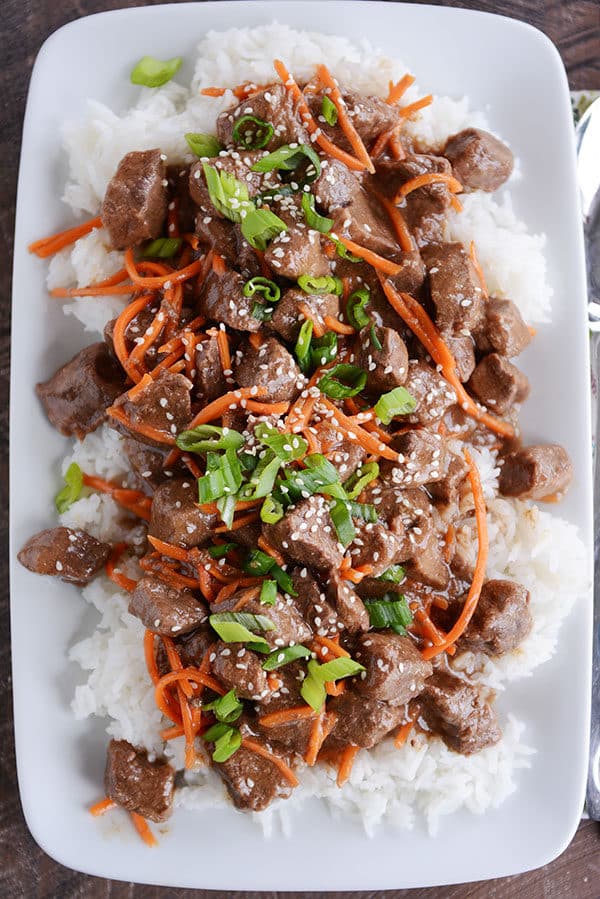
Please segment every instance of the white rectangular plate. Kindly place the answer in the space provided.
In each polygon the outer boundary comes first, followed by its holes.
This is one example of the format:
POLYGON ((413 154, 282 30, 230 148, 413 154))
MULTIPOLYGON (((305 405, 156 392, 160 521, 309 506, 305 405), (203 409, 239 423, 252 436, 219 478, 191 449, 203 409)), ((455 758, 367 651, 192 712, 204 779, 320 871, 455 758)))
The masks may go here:
POLYGON ((510 689, 511 709, 528 724, 527 739, 540 750, 530 771, 518 773, 519 789, 503 806, 480 817, 463 813, 446 819, 436 840, 419 828, 407 834, 385 826, 371 842, 354 820, 333 821, 319 805, 307 806, 298 817, 292 839, 278 836, 266 844, 259 828, 231 809, 196 815, 177 810, 155 850, 148 850, 118 815, 100 822, 90 817, 87 806, 100 797, 106 742, 99 725, 74 721, 69 706, 78 672, 67 661, 68 646, 84 631, 86 612, 75 588, 27 573, 16 562, 16 551, 31 534, 51 524, 59 464, 66 442, 49 427, 32 389, 86 342, 82 333, 46 295, 45 265, 25 251, 28 242, 70 224, 69 211, 59 202, 66 172, 60 146, 59 123, 82 115, 87 97, 124 109, 136 96, 127 79, 133 62, 146 53, 165 59, 179 54, 189 62, 181 75, 190 77, 197 42, 205 31, 272 21, 362 39, 404 59, 424 89, 457 97, 469 94, 474 108, 488 108, 492 127, 508 139, 521 161, 523 177, 514 189, 516 208, 531 230, 547 232, 551 283, 555 290, 553 324, 543 327, 527 358, 534 391, 524 414, 525 438, 563 442, 573 457, 576 479, 560 512, 579 525, 584 540, 591 546, 591 485, 588 357, 583 259, 567 81, 557 50, 539 31, 510 19, 457 9, 375 2, 206 2, 123 10, 77 20, 51 36, 40 51, 32 77, 25 123, 18 196, 13 305, 11 496, 12 623, 15 719, 20 790, 28 826, 40 846, 59 862, 87 873, 124 880, 185 887, 258 890, 354 890, 426 886, 515 874, 546 863, 564 849, 574 833, 582 809, 587 750, 591 644, 591 598, 581 603, 561 631, 559 654, 535 675, 510 689))

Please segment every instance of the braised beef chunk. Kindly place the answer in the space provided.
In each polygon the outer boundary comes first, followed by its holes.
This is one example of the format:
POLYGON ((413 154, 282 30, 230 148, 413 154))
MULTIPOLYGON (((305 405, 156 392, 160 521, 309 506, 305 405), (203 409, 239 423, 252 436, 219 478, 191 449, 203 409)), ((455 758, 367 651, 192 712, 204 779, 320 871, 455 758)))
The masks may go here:
POLYGON ((370 632, 359 637, 353 657, 366 668, 366 674, 357 676, 354 685, 356 691, 372 699, 389 702, 394 705, 402 705, 410 701, 422 691, 425 681, 434 672, 431 663, 424 660, 415 645, 410 638, 392 633, 383 633, 370 632))
POLYGON ((226 269, 223 273, 213 271, 209 272, 203 285, 198 302, 199 311, 211 320, 241 331, 256 332, 261 328, 261 321, 251 315, 254 301, 251 297, 244 296, 243 291, 245 280, 242 275, 230 269, 226 269))
POLYGON ((289 509, 281 520, 274 524, 263 524, 263 533, 268 542, 288 558, 299 564, 320 570, 339 567, 343 554, 342 548, 338 542, 330 515, 327 502, 323 496, 317 494, 301 501, 289 509))
POLYGON ((272 402, 293 401, 297 396, 304 383, 304 379, 292 355, 273 337, 267 337, 258 347, 248 344, 243 344, 239 351, 239 357, 234 366, 235 378, 239 386, 265 388, 267 392, 259 397, 261 401, 272 402))
POLYGON ((449 748, 466 755, 470 755, 496 743, 500 740, 501 734, 494 711, 485 699, 480 688, 445 671, 437 670, 426 682, 421 698, 422 712, 423 717, 430 728, 440 735, 449 748))
POLYGON ((145 751, 137 749, 126 740, 112 740, 108 745, 105 775, 105 786, 106 796, 128 811, 136 813, 156 823, 165 821, 171 813, 173 801, 175 771, 166 761, 158 760, 150 761, 145 751))
POLYGON ((456 362, 456 370, 460 381, 463 383, 467 382, 471 376, 476 366, 475 345, 473 338, 470 334, 465 334, 457 336, 442 332, 442 338, 450 351, 456 362))
POLYGON ((97 428, 106 419, 106 410, 124 390, 124 374, 104 342, 98 342, 84 348, 70 361, 58 369, 50 379, 36 386, 36 392, 52 425, 65 436, 75 436, 80 439, 97 428))
POLYGON ((396 330, 376 326, 374 330, 376 339, 375 345, 369 328, 363 329, 357 343, 355 354, 355 364, 367 372, 367 390, 371 392, 381 394, 404 384, 408 371, 408 354, 406 346, 396 330))
POLYGON ((393 259, 400 256, 397 237, 390 223, 389 217, 373 194, 360 187, 347 205, 330 210, 333 221, 333 232, 339 237, 345 237, 356 242, 382 256, 393 259))
MULTIPOLYGON (((242 746, 225 762, 213 764, 222 778, 233 802, 237 808, 254 811, 262 811, 276 798, 288 799, 292 791, 292 786, 276 765, 270 759, 242 746)), ((250 732, 247 736, 267 750, 268 745, 263 737, 250 732)), ((273 754, 283 758, 287 763, 289 759, 285 752, 272 750, 273 754)))
POLYGON ((305 704, 300 692, 303 680, 306 674, 305 664, 294 662, 277 669, 273 674, 273 689, 269 690, 256 706, 258 714, 257 726, 259 731, 269 743, 286 748, 302 756, 306 754, 314 721, 314 718, 302 718, 282 723, 269 720, 269 716, 288 709, 297 708, 305 704))
POLYGON ((373 576, 379 576, 393 564, 399 561, 402 554, 402 543, 393 532, 389 530, 385 524, 379 522, 356 522, 356 536, 350 547, 353 567, 359 567, 370 563, 373 576))
POLYGON ((301 327, 306 317, 301 307, 305 307, 313 318, 322 325, 325 316, 338 318, 340 311, 339 298, 334 294, 312 295, 293 287, 284 291, 280 300, 275 306, 271 321, 271 326, 285 341, 292 342, 296 340, 301 327))
MULTIPOLYGON (((311 638, 311 631, 292 599, 286 600, 278 593, 275 603, 269 606, 262 605, 258 598, 250 598, 243 602, 243 611, 250 614, 265 616, 273 624, 273 628, 260 633, 260 638, 264 640, 273 650, 297 643, 302 643, 311 638)), ((243 590, 222 602, 210 604, 212 613, 228 612, 234 609, 240 611, 239 603, 243 595, 243 590)))
POLYGON ((401 705, 394 705, 356 692, 352 689, 346 689, 342 695, 334 698, 328 705, 328 709, 338 716, 331 734, 327 739, 324 745, 329 748, 345 748, 350 744, 365 748, 371 748, 381 741, 389 732, 403 723, 405 719, 405 708, 401 705))
POLYGON ((236 106, 221 113, 217 120, 217 137, 224 146, 234 146, 233 130, 241 117, 249 115, 267 122, 273 125, 274 133, 264 149, 272 151, 285 144, 294 143, 309 143, 309 135, 304 127, 295 102, 283 84, 274 83, 244 100, 236 106))
POLYGON ((136 246, 146 240, 159 237, 167 211, 167 185, 165 160, 159 148, 150 150, 130 152, 120 162, 116 173, 108 184, 101 210, 102 223, 107 230, 113 247, 122 250, 136 246))
POLYGON ((490 353, 481 360, 476 367, 468 383, 469 390, 475 395, 477 399, 496 413, 501 414, 510 409, 514 404, 523 402, 529 394, 529 382, 525 375, 505 357, 495 353, 490 353))
POLYGON ((569 455, 561 445, 555 444, 529 446, 507 455, 501 462, 499 481, 500 492, 506 496, 534 499, 541 499, 554 494, 561 494, 569 487, 573 474, 573 467, 569 455))
POLYGON ((467 474, 468 468, 463 455, 455 452, 449 452, 442 479, 435 482, 429 482, 427 488, 432 500, 436 503, 447 505, 457 502, 460 485, 463 483, 467 474))
POLYGON ((268 690, 267 674, 262 668, 262 663, 264 659, 241 643, 225 643, 219 640, 214 648, 215 657, 212 663, 212 673, 228 690, 235 689, 238 698, 259 700, 268 690))
POLYGON ((99 541, 85 531, 63 527, 57 527, 39 532, 28 540, 18 554, 18 559, 23 566, 34 573, 56 576, 67 582, 82 585, 89 583, 105 564, 111 551, 111 545, 99 541))
POLYGON ((205 340, 200 341, 196 344, 195 353, 195 373, 194 378, 198 399, 202 405, 206 405, 226 392, 229 388, 223 369, 217 340, 215 336, 210 336, 205 340))
POLYGON ((392 446, 398 453, 398 463, 385 461, 380 466, 380 470, 385 478, 389 478, 392 483, 399 486, 409 486, 414 487, 440 480, 444 477, 446 466, 446 441, 439 433, 424 428, 405 431, 394 438, 392 446))
POLYGON ((422 255, 428 270, 431 298, 436 309, 436 322, 442 331, 459 336, 475 327, 481 318, 483 309, 483 291, 473 264, 460 243, 434 243, 422 249, 422 255))
MULTIPOLYGON (((349 116, 361 139, 369 146, 382 132, 390 129, 399 122, 397 109, 376 96, 367 96, 351 90, 343 92, 343 100, 349 116)), ((308 99, 309 107, 314 117, 318 120, 319 126, 333 143, 352 153, 351 147, 339 125, 329 126, 322 115, 323 94, 319 93, 308 93, 308 99)))
POLYGON ((346 480, 366 458, 366 451, 358 444, 350 439, 328 419, 315 422, 313 436, 320 452, 339 470, 341 480, 346 480))
POLYGON ((218 514, 204 511, 198 507, 198 497, 196 483, 193 479, 178 478, 169 480, 158 487, 154 494, 152 505, 149 533, 160 540, 188 548, 199 546, 208 541, 219 520, 218 514))
POLYGON ((444 558, 440 540, 437 535, 432 537, 425 547, 418 553, 413 556, 411 560, 407 562, 407 573, 415 580, 435 588, 444 588, 448 585, 450 578, 450 570, 444 558))
POLYGON ((157 448, 151 447, 132 437, 124 437, 120 444, 127 456, 138 481, 140 488, 146 490, 154 490, 161 483, 167 479, 164 470, 165 453, 157 448))
POLYGON ((491 298, 485 304, 485 316, 476 337, 478 349, 483 352, 494 351, 504 356, 513 357, 519 355, 527 346, 531 342, 532 336, 517 307, 511 300, 491 298))
POLYGON ((403 562, 422 552, 431 539, 434 531, 433 516, 434 511, 427 493, 421 488, 402 489, 384 481, 375 481, 365 489, 364 500, 375 505, 379 518, 385 522, 390 530, 397 538, 398 548, 397 562, 403 562))
POLYGON ((207 624, 204 625, 187 634, 175 638, 178 652, 184 667, 192 667, 199 668, 203 660, 206 653, 214 643, 214 634, 207 624))
POLYGON ((460 646, 475 651, 480 651, 495 656, 507 653, 519 646, 532 629, 532 618, 529 609, 529 591, 511 580, 488 580, 484 585, 474 614, 460 642, 460 646))
POLYGON ((186 427, 192 417, 191 410, 190 391, 193 385, 184 375, 164 369, 146 385, 136 392, 132 399, 128 393, 123 394, 114 404, 125 416, 126 421, 118 420, 119 426, 127 430, 130 422, 132 434, 138 439, 141 433, 148 444, 161 446, 167 443, 174 444, 176 435, 186 427))
POLYGON ((273 211, 287 225, 287 230, 274 237, 265 251, 265 261, 276 276, 296 280, 303 275, 319 277, 329 274, 329 262, 323 251, 319 232, 308 228, 298 198, 290 196, 273 203, 273 211))
MULTIPOLYGON (((207 217, 218 219, 227 218, 220 210, 213 205, 207 184, 204 164, 208 165, 219 173, 225 173, 243 184, 251 198, 258 194, 262 188, 264 175, 252 171, 252 167, 262 154, 247 151, 240 154, 219 156, 205 161, 199 161, 192 166, 190 170, 189 184, 190 196, 195 203, 207 217)), ((204 224, 210 225, 211 221, 204 224)))
POLYGON ((408 422, 424 425, 428 425, 442 418, 447 409, 456 402, 456 395, 443 377, 432 367, 420 361, 410 360, 407 379, 403 385, 416 401, 417 405, 413 413, 405 417, 408 422))
POLYGON ((205 606, 190 590, 177 588, 151 576, 145 576, 140 579, 130 597, 129 612, 139 618, 146 628, 162 635, 172 637, 178 634, 188 633, 207 620, 208 614, 205 606))
MULTIPOLYGON (((451 200, 451 195, 446 183, 438 182, 415 189, 408 194, 405 205, 401 207, 401 211, 419 247, 431 242, 443 240, 443 228, 451 200)), ((447 159, 440 156, 424 154, 408 154, 402 161, 382 159, 376 163, 377 175, 376 180, 382 191, 390 196, 395 196, 400 187, 406 182, 420 175, 434 173, 451 174, 451 166, 447 159)))
POLYGON ((361 599, 356 592, 352 583, 344 579, 336 569, 329 572, 329 578, 327 582, 327 600, 335 610, 344 628, 350 633, 355 633, 365 631, 370 627, 370 621, 368 613, 361 599))
POLYGON ((326 595, 315 578, 310 574, 306 568, 297 568, 292 573, 292 580, 297 596, 294 600, 303 617, 315 633, 320 636, 330 637, 338 637, 340 630, 344 627, 336 612, 327 600, 326 595))
POLYGON ((450 137, 446 143, 443 154, 451 162, 454 175, 461 183, 465 190, 474 190, 478 189, 491 192, 499 188, 509 177, 512 172, 514 161, 512 152, 504 143, 490 133, 480 129, 468 128, 450 137))

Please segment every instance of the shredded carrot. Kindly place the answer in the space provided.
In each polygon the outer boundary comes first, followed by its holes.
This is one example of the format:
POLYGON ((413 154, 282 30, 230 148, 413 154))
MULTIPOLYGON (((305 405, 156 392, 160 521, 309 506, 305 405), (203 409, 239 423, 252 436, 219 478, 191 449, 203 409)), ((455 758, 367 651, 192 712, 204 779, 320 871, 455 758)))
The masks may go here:
POLYGON ((345 682, 343 679, 338 682, 331 681, 325 683, 326 691, 328 695, 333 697, 338 696, 344 693, 346 688, 345 682))
POLYGON ((471 239, 469 250, 469 255, 478 277, 483 294, 487 297, 488 296, 488 292, 484 274, 478 259, 476 252, 475 241, 471 239))
POLYGON ((290 93, 296 104, 298 112, 303 123, 311 136, 316 135, 315 142, 327 153, 345 163, 347 167, 355 171, 361 171, 366 168, 365 164, 335 145, 324 135, 314 119, 302 92, 281 60, 274 60, 274 67, 285 87, 290 93))
POLYGON ((370 453, 394 461, 398 461, 398 454, 381 442, 371 434, 360 427, 324 396, 321 396, 321 402, 333 413, 332 418, 342 430, 346 432, 349 439, 356 442, 370 453))
POLYGON ((356 333, 353 327, 342 322, 330 315, 326 315, 323 320, 328 329, 342 335, 353 335, 356 333))
POLYGON ((338 116, 338 124, 351 146, 356 158, 360 160, 368 171, 373 174, 375 169, 361 138, 349 115, 337 82, 324 64, 317 66, 317 73, 320 80, 330 90, 330 98, 337 108, 338 116))
POLYGON ((247 401, 250 397, 264 395, 268 392, 266 388, 253 386, 255 387, 238 388, 223 395, 207 405, 196 415, 188 425, 186 429, 192 429, 201 424, 204 424, 219 418, 229 410, 236 407, 245 400, 247 401))
POLYGON ((400 137, 400 128, 397 128, 393 130, 390 136, 389 143, 390 149, 395 160, 401 160, 406 157, 406 153, 400 137))
POLYGON ((403 118, 409 118, 421 109, 430 105, 433 101, 433 96, 429 94, 414 102, 400 109, 400 116, 403 118))
POLYGON ((255 521, 259 518, 259 512, 251 512, 233 521, 231 526, 224 524, 214 528, 214 533, 225 533, 238 530, 255 521))
POLYGON ((367 263, 379 271, 392 276, 398 274, 403 267, 382 257, 370 250, 357 244, 349 239, 338 235, 338 240, 353 254, 360 257, 367 263))
POLYGON ((265 537, 261 535, 258 539, 257 543, 259 547, 276 561, 278 565, 283 566, 287 563, 282 555, 267 541, 265 537))
POLYGON ((407 90, 415 81, 415 77, 407 73, 399 81, 394 84, 390 81, 389 86, 389 92, 386 101, 387 104, 392 105, 398 102, 407 90))
POLYGON ((248 411, 260 415, 270 416, 268 415, 278 416, 286 414, 290 407, 290 402, 268 403, 259 402, 248 398, 246 402, 245 407, 248 411))
POLYGON ((299 302, 297 308, 306 321, 311 321, 313 325, 313 335, 315 338, 319 338, 323 336, 325 332, 324 326, 320 318, 310 309, 306 303, 299 302))
POLYGON ((350 581, 355 584, 360 583, 364 578, 367 574, 355 569, 350 567, 343 573, 343 578, 350 581))
POLYGON ((469 479, 473 495, 478 539, 478 552, 472 582, 466 599, 458 619, 448 634, 446 634, 443 643, 423 650, 422 654, 425 659, 430 659, 455 643, 465 630, 475 611, 479 599, 485 576, 488 553, 489 551, 485 501, 479 473, 469 451, 465 448, 464 456, 469 468, 469 479))
POLYGON ((203 264, 203 259, 198 259, 181 269, 173 271, 168 270, 163 274, 153 277, 144 277, 140 275, 134 259, 133 250, 129 247, 125 253, 125 266, 130 277, 133 282, 140 287, 156 288, 160 288, 164 286, 168 283, 172 285, 187 280, 200 272, 203 264))
POLYGON ((435 172, 429 172, 414 177, 403 183, 393 199, 396 205, 406 198, 412 191, 431 184, 446 184, 449 190, 454 193, 463 191, 462 185, 455 177, 447 173, 435 172))
POLYGON ((159 732, 162 740, 167 741, 171 740, 184 735, 184 731, 183 726, 179 725, 172 725, 163 729, 159 732))
POLYGON ((226 691, 218 681, 209 674, 201 672, 199 669, 189 667, 176 671, 172 671, 162 676, 155 688, 155 700, 158 707, 160 708, 166 688, 181 681, 187 680, 200 685, 207 687, 219 695, 224 695, 226 691))
POLYGON ((151 499, 140 491, 118 487, 110 482, 95 476, 91 476, 83 473, 83 483, 87 486, 95 490, 111 495, 115 501, 129 511, 146 520, 150 520, 150 515, 151 499))
POLYGON ((317 398, 316 396, 312 396, 302 397, 302 394, 292 407, 285 421, 285 429, 290 432, 294 433, 298 433, 305 430, 311 418, 317 398))
POLYGON ((158 683, 160 676, 157 665, 155 650, 155 634, 151 631, 146 629, 144 636, 144 652, 145 660, 148 672, 154 685, 158 683))
POLYGON ((136 384, 142 376, 137 367, 129 364, 129 353, 126 346, 125 333, 127 328, 137 315, 149 305, 155 298, 154 294, 144 294, 144 295, 133 301, 120 313, 115 322, 112 336, 115 352, 120 363, 127 374, 136 384))
POLYGON ((193 589, 198 589, 198 580, 178 573, 174 568, 164 561, 146 557, 139 562, 141 568, 154 574, 161 580, 174 586, 184 589, 188 588, 193 589))
POLYGON ((128 430, 138 433, 157 443, 171 446, 175 445, 175 437, 152 426, 141 422, 131 422, 121 408, 117 406, 111 406, 106 411, 107 415, 123 424, 128 430))
POLYGON ((440 646, 444 643, 444 636, 441 631, 437 628, 424 609, 418 609, 414 615, 414 619, 423 637, 431 642, 433 645, 440 646))
POLYGON ((318 713, 314 711, 312 707, 308 705, 302 705, 266 714, 258 719, 259 725, 269 728, 308 718, 313 718, 318 717, 318 713))
MULTIPOLYGON (((263 501, 262 498, 257 500, 238 500, 236 503, 234 508, 236 512, 248 509, 254 509, 257 505, 261 505, 263 501)), ((219 511, 216 502, 209 502, 207 503, 199 504, 198 508, 202 511, 208 513, 216 513, 219 511)))
POLYGON ((50 295, 57 297, 65 297, 122 294, 133 293, 136 289, 135 285, 129 284, 123 286, 121 282, 129 278, 126 269, 121 269, 113 275, 97 283, 81 288, 55 288, 50 291, 50 295))
POLYGON ((130 812, 131 819, 138 833, 142 839, 149 847, 153 847, 157 845, 157 841, 148 824, 145 818, 135 812, 130 812))
POLYGON ((401 248, 404 252, 411 252, 414 248, 414 243, 410 231, 400 210, 386 197, 377 191, 372 191, 386 211, 398 238, 399 244, 401 248))
POLYGON ((228 584, 222 586, 219 590, 216 596, 215 603, 218 604, 224 602, 237 592, 239 588, 239 580, 235 580, 228 584))
POLYGON ((261 335, 257 333, 249 334, 248 340, 249 344, 256 350, 260 349, 262 343, 262 339, 261 335))
POLYGON ((316 762, 323 743, 332 730, 337 720, 337 715, 334 713, 328 713, 323 711, 313 724, 305 757, 305 761, 309 766, 313 766, 316 762))
POLYGON ((333 655, 336 657, 350 657, 350 654, 345 650, 333 639, 323 636, 317 635, 313 635, 313 642, 318 644, 319 646, 324 647, 333 655))
POLYGON ((270 761, 274 764, 289 783, 294 787, 298 786, 299 782, 293 771, 282 758, 276 755, 255 741, 244 737, 242 740, 242 747, 270 761))
POLYGON ((450 199, 450 204, 455 211, 459 213, 463 211, 463 205, 455 194, 451 192, 450 199))
POLYGON ((225 88, 212 87, 208 87, 200 90, 200 94, 206 96, 215 98, 220 97, 224 95, 227 89, 225 88))
POLYGON ((117 803, 113 800, 107 797, 91 806, 89 811, 92 815, 96 817, 100 816, 104 814, 108 811, 116 807, 117 803))
POLYGON ((284 684, 274 672, 269 672, 267 675, 267 679, 269 690, 272 692, 276 692, 284 684))
POLYGON ((28 247, 29 251, 41 258, 46 258, 74 242, 94 230, 102 227, 102 219, 98 216, 90 220, 72 228, 58 233, 31 243, 28 247))
POLYGON ((223 256, 213 251, 212 257, 211 264, 212 271, 216 274, 221 275, 227 271, 227 267, 225 259, 223 256))
POLYGON ((399 749, 405 744, 412 729, 414 725, 414 720, 409 720, 399 728, 394 741, 394 746, 399 749))
POLYGON ((451 560, 455 539, 455 530, 454 525, 450 524, 447 529, 444 540, 444 557, 447 563, 451 560))
POLYGON ((126 591, 131 592, 135 589, 137 582, 123 574, 116 568, 120 558, 127 547, 127 543, 119 543, 114 546, 105 566, 107 576, 116 584, 126 591))
POLYGON ((188 561, 189 557, 189 550, 161 540, 148 534, 148 540, 151 544, 160 554, 179 561, 188 561))
POLYGON ((359 747, 351 744, 342 751, 339 765, 337 779, 337 786, 341 788, 348 779, 350 775, 356 755, 359 751, 359 747))

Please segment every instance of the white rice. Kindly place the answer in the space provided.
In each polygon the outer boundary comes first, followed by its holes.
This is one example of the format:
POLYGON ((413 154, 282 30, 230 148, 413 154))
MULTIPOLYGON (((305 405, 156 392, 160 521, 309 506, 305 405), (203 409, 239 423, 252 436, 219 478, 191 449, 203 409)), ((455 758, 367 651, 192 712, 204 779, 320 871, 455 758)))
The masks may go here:
MULTIPOLYGON (((160 146, 171 162, 189 160, 183 134, 187 131, 214 131, 215 116, 233 101, 230 93, 217 100, 198 96, 199 86, 234 85, 249 79, 263 84, 273 77, 271 59, 280 55, 299 79, 310 76, 316 63, 325 60, 337 79, 363 92, 385 95, 389 80, 398 78, 406 71, 401 62, 387 59, 366 45, 357 48, 342 38, 295 31, 274 23, 254 30, 238 29, 207 35, 199 46, 195 75, 189 90, 172 82, 157 90, 142 89, 138 105, 119 116, 98 102, 89 101, 87 117, 64 130, 71 174, 63 197, 73 210, 96 214, 107 184, 123 154, 132 150, 160 146)), ((321 798, 338 814, 359 816, 370 834, 383 819, 406 829, 422 819, 433 833, 442 817, 464 806, 477 814, 501 803, 516 787, 515 771, 528 765, 532 751, 522 740, 524 725, 509 716, 503 723, 503 738, 497 745, 469 758, 449 751, 440 739, 414 735, 400 751, 390 741, 358 754, 349 782, 339 791, 327 766, 305 769, 293 798, 255 816, 269 832, 276 819, 288 830, 303 800, 321 798)), ((487 450, 474 451, 489 502, 490 553, 487 576, 513 578, 530 589, 534 629, 520 649, 502 658, 478 661, 468 652, 453 662, 491 689, 504 689, 506 683, 527 675, 554 653, 559 625, 577 598, 586 588, 585 550, 573 525, 531 504, 492 497, 498 480, 495 456, 487 450)), ((165 751, 181 766, 181 740, 164 747, 158 735, 161 724, 144 664, 141 623, 127 612, 127 597, 103 576, 82 590, 85 600, 98 610, 99 619, 95 633, 72 648, 71 656, 89 675, 76 691, 72 709, 79 719, 94 715, 108 718, 107 732, 156 752, 165 751)), ((512 298, 530 323, 549 318, 551 290, 547 282, 542 235, 530 235, 512 210, 507 190, 497 198, 477 193, 464 197, 464 212, 451 216, 448 236, 468 246, 473 237, 491 293, 512 298)), ((49 286, 83 286, 113 274, 122 264, 122 254, 109 250, 103 230, 88 235, 53 259, 48 276, 49 286)), ((484 115, 470 110, 467 98, 438 97, 408 129, 421 145, 440 147, 448 135, 468 125, 487 126, 484 115)), ((128 465, 116 433, 105 426, 74 446, 63 467, 76 460, 85 471, 110 479, 127 479, 128 465)), ((121 540, 124 526, 112 499, 94 494, 80 499, 61 519, 64 524, 83 527, 101 539, 121 540)), ((200 809, 227 803, 224 787, 215 772, 202 767, 187 776, 187 786, 177 792, 176 805, 200 809)), ((98 332, 123 306, 122 298, 86 298, 65 304, 65 313, 75 315, 89 332, 98 332)), ((458 537, 475 552, 474 534, 466 527, 458 537)), ((409 100, 420 96, 417 84, 408 93, 409 100)))

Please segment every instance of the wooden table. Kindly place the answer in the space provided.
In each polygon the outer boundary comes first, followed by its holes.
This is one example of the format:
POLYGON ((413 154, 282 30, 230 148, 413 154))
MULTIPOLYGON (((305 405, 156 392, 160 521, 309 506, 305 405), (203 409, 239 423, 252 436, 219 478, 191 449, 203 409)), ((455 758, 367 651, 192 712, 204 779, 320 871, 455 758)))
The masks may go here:
MULTIPOLYGON (((1 246, 0 293, 3 313, 0 317, 0 494, 0 539, 7 546, 8 470, 8 398, 10 343, 10 264, 12 253, 17 167, 23 114, 30 72, 37 52, 47 36, 66 22, 90 13, 136 5, 135 0, 3 0, 0 24, 0 46, 4 49, 0 73, 0 242, 1 246)), ((1 559, 2 582, 0 613, 3 624, 0 646, 0 896, 15 899, 19 897, 99 897, 115 899, 156 899, 168 895, 164 889, 112 882, 77 874, 53 862, 34 844, 23 819, 17 791, 12 723, 7 559, 1 559)), ((452 899, 456 897, 507 899, 525 899, 570 897, 574 899, 597 899, 600 895, 600 827, 592 822, 582 822, 570 847, 558 860, 542 869, 522 876, 481 883, 434 889, 392 891, 385 893, 353 893, 354 897, 381 896, 417 899, 452 899)), ((478 8, 519 18, 545 31, 561 50, 573 89, 600 88, 600 8, 597 0, 483 0, 474 3, 449 1, 441 5, 478 8)), ((200 891, 170 890, 168 896, 177 899, 200 895, 200 891)), ((236 892, 227 895, 238 898, 252 894, 236 892)), ((40 751, 43 755, 43 735, 40 735, 40 751)), ((216 897, 224 893, 202 893, 216 897)))

